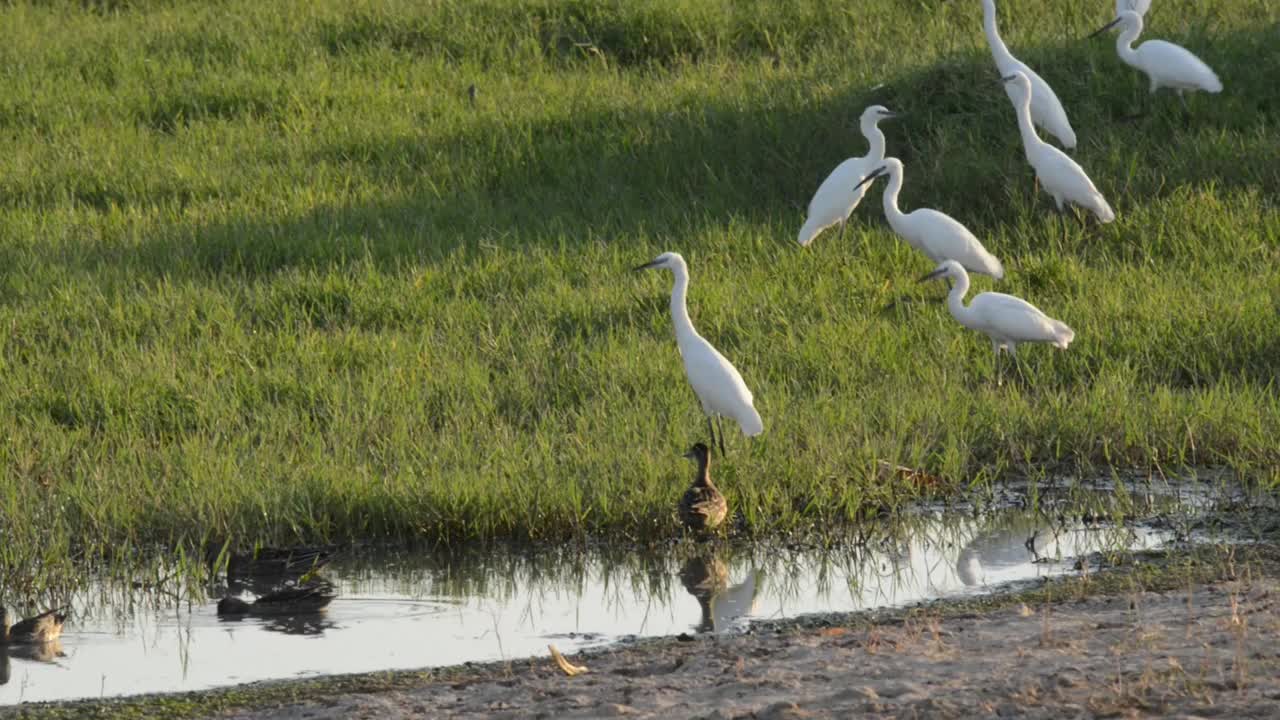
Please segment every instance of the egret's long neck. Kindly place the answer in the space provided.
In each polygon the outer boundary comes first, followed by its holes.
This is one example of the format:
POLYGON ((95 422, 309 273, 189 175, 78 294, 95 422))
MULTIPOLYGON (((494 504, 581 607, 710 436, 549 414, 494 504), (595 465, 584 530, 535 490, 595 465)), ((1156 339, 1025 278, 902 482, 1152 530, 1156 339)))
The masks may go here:
POLYGON ((1031 149, 1043 143, 1035 131, 1031 114, 1031 90, 1028 83, 1028 91, 1016 104, 1016 113, 1020 134, 1024 144, 1024 150, 1029 156, 1031 149))
POLYGON ((1015 60, 998 33, 996 21, 996 12, 994 0, 984 0, 983 6, 984 14, 984 30, 994 59, 997 65, 1002 67, 1015 60))
POLYGON ((689 282, 689 275, 686 264, 680 263, 671 269, 675 278, 671 299, 671 312, 677 340, 681 342, 697 335, 688 313, 687 306, 687 293, 689 282))
POLYGON ((948 295, 948 308, 955 319, 963 325, 970 326, 966 321, 970 313, 970 308, 965 306, 963 301, 970 287, 970 281, 967 273, 962 273, 952 277, 953 285, 948 295))
POLYGON ((1133 48, 1132 44, 1140 34, 1142 29, 1140 20, 1138 23, 1127 27, 1123 30, 1117 38, 1116 46, 1118 56, 1126 63, 1132 66, 1136 66, 1136 53, 1133 48))
POLYGON ((889 181, 882 197, 884 212, 889 223, 896 231, 899 223, 904 215, 898 205, 899 194, 903 183, 903 172, 892 168, 889 173, 889 181))
POLYGON ((885 158, 886 144, 886 136, 880 129, 875 120, 863 121, 861 129, 869 144, 868 158, 874 163, 880 163, 885 158))

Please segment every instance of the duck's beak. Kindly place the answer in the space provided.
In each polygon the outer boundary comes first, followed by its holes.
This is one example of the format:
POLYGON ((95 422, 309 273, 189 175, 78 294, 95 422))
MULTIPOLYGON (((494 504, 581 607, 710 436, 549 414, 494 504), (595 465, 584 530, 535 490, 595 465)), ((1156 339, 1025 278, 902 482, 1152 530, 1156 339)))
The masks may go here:
POLYGON ((1085 38, 1090 39, 1105 32, 1121 22, 1121 18, 1117 17, 1085 38))
POLYGON ((918 282, 923 283, 934 279, 942 275, 946 272, 947 268, 942 267, 936 269, 933 271, 920 278, 918 282))
POLYGON ((887 166, 882 166, 862 179, 852 190, 856 190, 864 185, 874 181, 874 180, 887 174, 887 166))
POLYGON ((657 266, 660 264, 658 260, 654 260, 639 266, 633 268, 632 271, 640 271, 652 268, 657 266))

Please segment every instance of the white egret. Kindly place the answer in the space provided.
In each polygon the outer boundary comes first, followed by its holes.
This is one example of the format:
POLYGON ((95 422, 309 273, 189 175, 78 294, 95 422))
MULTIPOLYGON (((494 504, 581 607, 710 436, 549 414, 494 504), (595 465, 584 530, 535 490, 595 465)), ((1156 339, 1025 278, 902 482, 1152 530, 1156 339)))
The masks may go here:
POLYGON ((1034 97, 1030 81, 1024 74, 1017 72, 1003 79, 1012 97, 1016 98, 1015 107, 1026 158, 1034 169, 1040 184, 1054 199, 1059 211, 1064 210, 1064 201, 1077 205, 1091 212, 1104 224, 1115 220, 1115 215, 1105 198, 1096 188, 1083 169, 1073 160, 1060 150, 1041 140, 1033 127, 1030 112, 1034 97))
MULTIPOLYGON (((680 253, 664 252, 652 261, 635 268, 636 271, 656 268, 670 270, 674 276, 670 307, 678 348, 682 358, 688 380, 699 400, 706 415, 714 444, 716 436, 712 418, 728 416, 737 421, 744 434, 749 437, 759 435, 764 429, 761 418, 753 406, 753 396, 736 368, 695 330, 688 313, 686 300, 689 278, 688 266, 680 253)), ((723 430, 721 426, 720 449, 724 455, 723 430)))
POLYGON ((1066 350, 1074 337, 1074 331, 1063 322, 1051 318, 1034 306, 1019 298, 1002 293, 984 292, 975 296, 967 307, 962 302, 970 287, 969 277, 962 265, 952 260, 947 260, 938 265, 934 271, 922 278, 921 282, 942 277, 954 282, 948 296, 948 308, 953 317, 963 326, 987 335, 990 339, 994 350, 998 384, 1002 384, 999 357, 1001 349, 1007 349, 1016 362, 1016 345, 1026 342, 1047 342, 1066 350))
POLYGON ((1181 46, 1161 40, 1147 40, 1134 49, 1132 45, 1143 29, 1142 15, 1130 10, 1125 10, 1118 13, 1116 18, 1089 36, 1094 37, 1117 25, 1123 27, 1116 41, 1117 53, 1123 62, 1144 72, 1149 77, 1150 93, 1155 93, 1161 86, 1175 89, 1185 105, 1184 91, 1202 90, 1211 93, 1222 92, 1223 85, 1214 71, 1196 56, 1181 46))
POLYGON ((888 176, 890 181, 883 195, 884 214, 893 230, 913 247, 923 252, 935 263, 948 259, 955 260, 972 271, 1001 279, 1004 273, 1002 265, 965 226, 944 213, 925 207, 905 214, 898 208, 898 198, 903 182, 903 165, 899 159, 890 157, 885 159, 883 164, 860 182, 859 187, 869 184, 879 177, 888 176))
POLYGON ((1127 10, 1137 13, 1140 16, 1144 16, 1149 11, 1151 4, 1151 0, 1116 0, 1116 15, 1127 10))
MULTIPOLYGON (((1021 72, 1029 78, 1033 85, 1031 115, 1033 122, 1058 139, 1065 148, 1072 149, 1077 145, 1076 135, 1061 103, 1051 87, 1032 69, 1012 55, 999 36, 996 24, 996 10, 994 0, 983 0, 984 28, 995 63, 1002 77, 1021 72)), ((1009 92, 1010 101, 1017 105, 1017 99, 1009 92)))
POLYGON ((869 151, 865 156, 848 158, 839 164, 819 186, 808 206, 808 216, 798 235, 798 241, 801 246, 807 246, 825 229, 838 224, 843 232, 847 219, 860 202, 866 191, 865 187, 854 188, 855 184, 880 165, 885 155, 885 136, 878 126, 879 121, 900 116, 881 105, 874 105, 867 108, 860 117, 860 128, 869 145, 869 151))

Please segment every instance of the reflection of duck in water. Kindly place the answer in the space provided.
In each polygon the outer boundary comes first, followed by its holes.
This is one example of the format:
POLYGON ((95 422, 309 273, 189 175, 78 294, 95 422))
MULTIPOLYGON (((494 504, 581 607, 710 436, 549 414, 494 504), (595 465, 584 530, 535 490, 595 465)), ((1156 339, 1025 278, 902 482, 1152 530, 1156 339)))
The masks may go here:
POLYGON ((711 604, 714 596, 724 591, 727 586, 728 570, 716 555, 710 554, 705 557, 693 557, 686 561, 679 574, 682 584, 687 591, 696 598, 701 609, 700 623, 695 628, 697 632, 707 632, 715 630, 711 604))
POLYGON ((680 501, 678 507, 680 520, 687 528, 699 532, 705 532, 713 529, 722 523, 727 513, 727 503, 724 497, 712 482, 709 471, 709 448, 704 443, 698 442, 684 456, 698 462, 698 470, 693 482, 680 501))
POLYGON ((218 601, 217 614, 222 617, 236 618, 248 615, 261 616, 279 616, 313 614, 323 611, 336 595, 333 585, 326 581, 318 581, 299 587, 285 588, 262 595, 251 603, 237 597, 227 596, 218 601))
POLYGON ((51 610, 9 626, 7 610, 0 605, 0 644, 44 644, 56 640, 61 634, 67 615, 59 610, 51 610))

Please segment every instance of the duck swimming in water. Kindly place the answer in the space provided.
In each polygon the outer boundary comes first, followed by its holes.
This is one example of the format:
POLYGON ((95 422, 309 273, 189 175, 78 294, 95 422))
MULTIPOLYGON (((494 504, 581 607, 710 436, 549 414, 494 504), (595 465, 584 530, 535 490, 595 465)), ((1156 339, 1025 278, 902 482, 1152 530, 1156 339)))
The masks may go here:
POLYGON ((51 610, 31 618, 22 620, 9 627, 7 610, 0 605, 0 644, 41 644, 51 642, 60 637, 68 614, 59 610, 51 610))
POLYGON ((695 531, 709 531, 720 525, 727 514, 727 503, 724 497, 712 482, 709 471, 710 451, 706 444, 698 442, 684 456, 696 461, 698 465, 697 473, 692 484, 682 497, 678 507, 680 520, 688 528, 695 531))
POLYGON ((288 615, 315 613, 323 611, 336 596, 333 585, 326 581, 320 581, 297 587, 286 588, 262 595, 251 603, 237 597, 229 596, 222 598, 217 604, 217 614, 224 617, 288 615))

